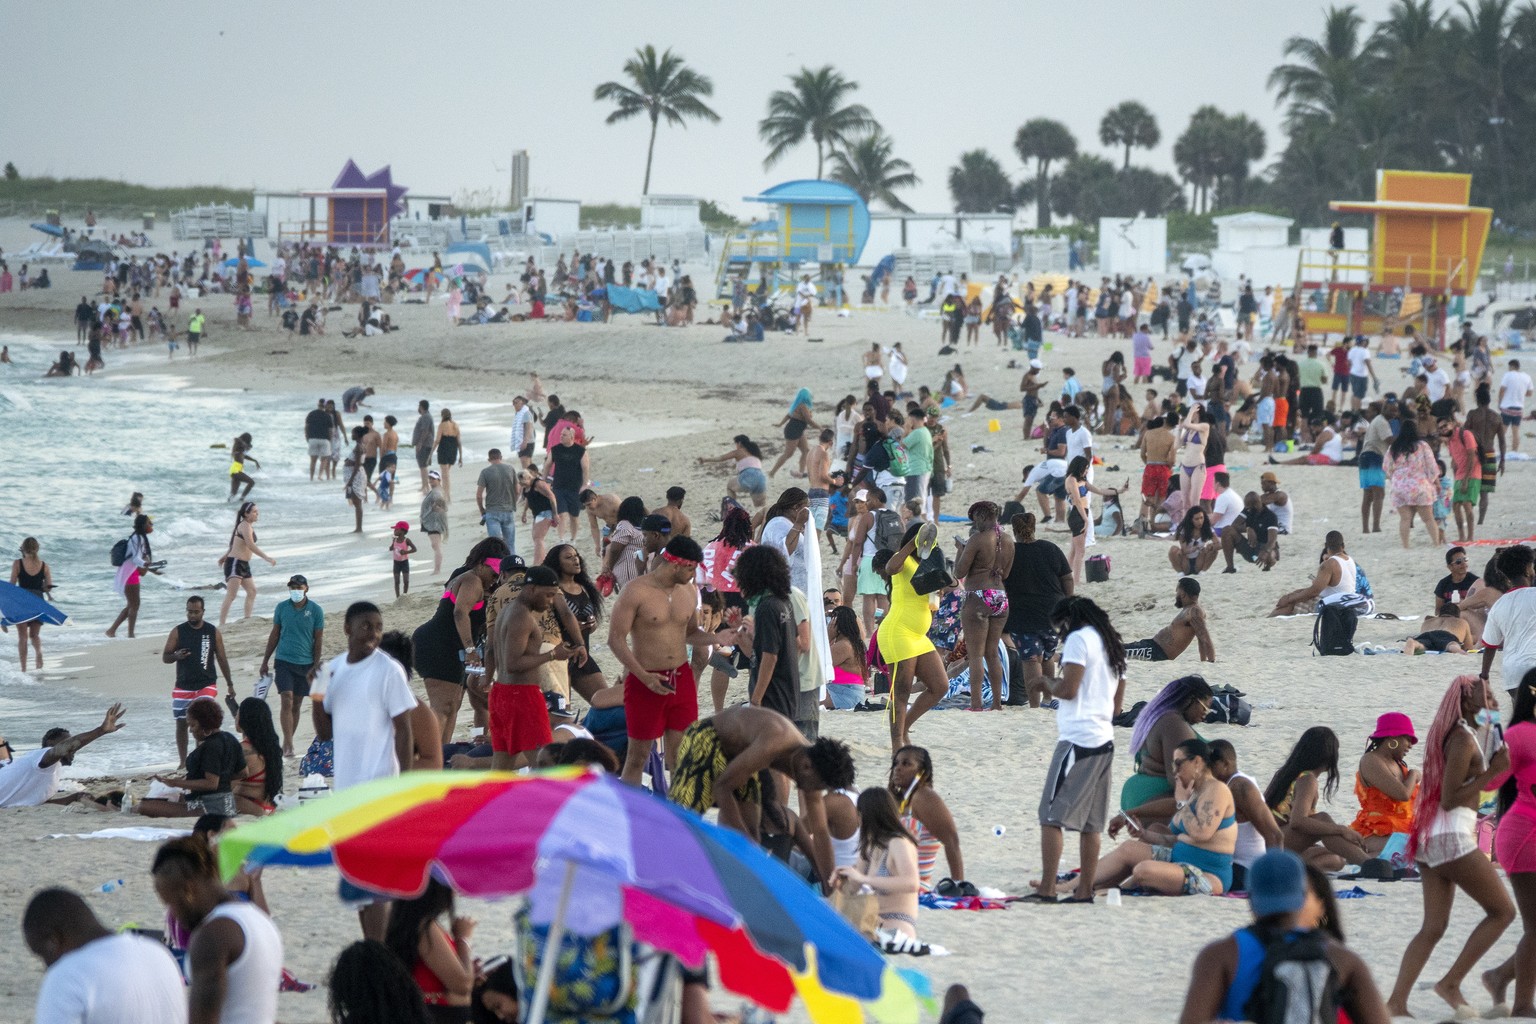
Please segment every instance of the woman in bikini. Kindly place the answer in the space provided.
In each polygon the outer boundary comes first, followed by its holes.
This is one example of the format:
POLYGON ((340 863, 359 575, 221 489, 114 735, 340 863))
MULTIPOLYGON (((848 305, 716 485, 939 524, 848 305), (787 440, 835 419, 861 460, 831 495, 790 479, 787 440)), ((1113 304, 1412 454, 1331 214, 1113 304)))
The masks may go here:
POLYGON ((1176 458, 1180 476, 1180 487, 1185 509, 1193 508, 1200 502, 1205 483, 1206 470, 1205 449, 1211 428, 1211 424, 1202 422, 1203 412, 1199 405, 1192 405, 1176 432, 1179 448, 1176 458))
POLYGON ((929 750, 916 746, 908 746, 897 750, 893 756, 888 779, 888 789, 896 800, 901 822, 915 839, 919 880, 924 890, 929 888, 939 852, 943 851, 950 876, 931 886, 941 896, 978 896, 975 886, 965 880, 965 869, 956 825, 947 804, 934 788, 934 771, 929 750))
POLYGON ((1313 726, 1303 733, 1265 791, 1265 800, 1282 832, 1286 848, 1326 871, 1339 871, 1347 864, 1359 864, 1368 858, 1362 837, 1347 826, 1336 823, 1327 813, 1317 810, 1319 796, 1331 800, 1337 789, 1339 745, 1337 735, 1327 726, 1313 726))
POLYGON ((823 706, 829 710, 854 708, 864 699, 868 677, 867 648, 856 612, 850 607, 841 605, 827 609, 829 643, 833 667, 833 676, 827 686, 827 696, 823 706))
POLYGON ((1355 793, 1361 809, 1352 824, 1352 830, 1363 837, 1365 850, 1373 857, 1379 856, 1394 833, 1411 833, 1413 822, 1413 805, 1421 779, 1421 771, 1407 767, 1406 758, 1417 742, 1411 720, 1405 713, 1389 712, 1380 716, 1359 763, 1355 785, 1355 793))
POLYGON ((1002 659, 998 652, 1008 615, 1008 602, 1003 582, 1011 570, 1014 554, 1012 539, 999 526, 999 507, 991 501, 978 501, 969 508, 968 515, 974 529, 956 561, 955 575, 961 578, 965 596, 960 612, 971 682, 970 692, 971 710, 982 711, 983 667, 992 685, 990 710, 1001 710, 1002 659))
POLYGON ((876 896, 882 947, 894 952, 916 951, 919 884, 916 842, 901 822, 895 799, 884 787, 863 790, 857 801, 860 823, 859 859, 853 867, 838 867, 834 873, 835 883, 856 890, 867 886, 876 896))
POLYGON ((1422 925, 1408 944, 1386 1009, 1395 1017, 1408 1016, 1408 997, 1427 961, 1447 928, 1456 890, 1461 889, 1477 902, 1484 914, 1449 969, 1433 987, 1434 993, 1452 1007, 1458 1020, 1475 1014, 1460 990, 1461 982, 1515 918, 1515 908, 1493 864, 1479 848, 1477 837, 1478 808, 1484 791, 1498 788, 1509 774, 1510 755, 1500 732, 1489 728, 1497 722, 1498 703, 1486 680, 1474 675, 1456 676, 1443 697, 1426 739, 1423 778, 1415 803, 1409 850, 1420 870, 1424 912, 1422 925))
POLYGON ((795 453, 799 453, 799 469, 791 472, 791 477, 802 478, 806 476, 806 463, 808 448, 805 436, 807 428, 821 429, 812 416, 812 396, 810 390, 802 387, 797 393, 787 413, 776 426, 782 427, 785 444, 784 451, 767 474, 772 478, 795 453))
POLYGON ((1211 746, 1197 737, 1180 742, 1173 753, 1175 812, 1165 833, 1159 825, 1133 832, 1133 838, 1099 861, 1095 875, 1096 889, 1114 888, 1128 881, 1140 888, 1166 895, 1220 895, 1231 889, 1233 860, 1238 834, 1235 803, 1229 787, 1210 772, 1211 746))
POLYGON ((250 696, 233 708, 236 728, 243 738, 241 743, 246 765, 244 773, 234 779, 231 786, 235 799, 235 809, 237 814, 265 815, 273 812, 283 786, 283 761, 281 744, 273 725, 270 707, 264 700, 250 696))
POLYGON ((1074 582, 1081 583, 1086 550, 1086 535, 1092 521, 1087 495, 1093 493, 1109 498, 1117 498, 1119 492, 1113 489, 1100 489, 1089 482, 1087 478, 1090 466, 1087 456, 1078 455, 1069 463, 1064 481, 1064 488, 1068 504, 1067 522, 1071 535, 1069 562, 1073 571, 1074 582))
POLYGON ((442 724, 441 742, 445 745, 452 742, 458 715, 465 696, 467 669, 476 669, 479 676, 484 672, 481 645, 487 633, 485 597, 500 575, 502 560, 512 554, 501 538, 484 538, 471 549, 462 565, 452 574, 431 618, 413 633, 414 670, 423 677, 430 707, 442 724))
POLYGON ((253 555, 261 558, 272 566, 276 565, 275 559, 265 554, 256 544, 255 525, 259 517, 259 510, 256 503, 247 501, 240 506, 230 540, 225 553, 218 559, 225 581, 226 592, 220 612, 219 625, 222 629, 238 593, 243 589, 246 596, 243 618, 249 618, 253 613, 257 590, 250 568, 250 561, 253 555))

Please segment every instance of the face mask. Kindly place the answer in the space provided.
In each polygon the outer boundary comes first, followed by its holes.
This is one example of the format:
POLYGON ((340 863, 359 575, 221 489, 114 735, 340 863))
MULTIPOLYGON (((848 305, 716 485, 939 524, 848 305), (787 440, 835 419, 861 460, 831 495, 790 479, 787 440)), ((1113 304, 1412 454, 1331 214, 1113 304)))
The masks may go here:
POLYGON ((1476 717, 1477 724, 1485 726, 1494 724, 1499 722, 1501 715, 1499 710, 1483 708, 1479 710, 1476 717))
POLYGON ((297 589, 293 589, 289 591, 291 601, 296 604, 302 604, 306 599, 306 591, 297 589))

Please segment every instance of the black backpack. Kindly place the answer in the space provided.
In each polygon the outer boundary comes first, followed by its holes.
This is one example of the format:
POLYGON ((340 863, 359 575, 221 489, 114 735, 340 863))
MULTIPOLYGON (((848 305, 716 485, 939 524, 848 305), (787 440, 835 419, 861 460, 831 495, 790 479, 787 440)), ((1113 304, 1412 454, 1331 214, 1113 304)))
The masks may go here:
POLYGON ((1208 724, 1229 724, 1241 726, 1248 726, 1251 716, 1251 705, 1245 700, 1243 692, 1229 685, 1214 687, 1211 703, 1204 721, 1208 724))
POLYGON ((110 562, 113 567, 120 567, 126 562, 128 555, 129 539, 125 538, 116 542, 111 549, 110 554, 110 562))
POLYGON ((900 550, 903 528, 900 516, 894 511, 887 508, 873 510, 874 520, 872 531, 876 550, 888 550, 893 553, 900 550))
POLYGON ((1320 656, 1343 656, 1355 654, 1353 639, 1359 619, 1354 611, 1338 604, 1324 604, 1319 608, 1315 620, 1312 644, 1320 656))
POLYGON ((1250 932, 1264 944, 1264 953, 1258 984, 1244 1007, 1245 1019, 1256 1024, 1336 1024, 1338 1017, 1338 976, 1327 954, 1327 938, 1322 932, 1274 933, 1251 928, 1250 932))

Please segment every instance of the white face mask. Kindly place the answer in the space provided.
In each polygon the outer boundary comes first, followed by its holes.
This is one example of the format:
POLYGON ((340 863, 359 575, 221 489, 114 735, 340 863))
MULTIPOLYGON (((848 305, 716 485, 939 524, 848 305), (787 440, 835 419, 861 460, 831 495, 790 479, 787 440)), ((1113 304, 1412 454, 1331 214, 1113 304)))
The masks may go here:
POLYGON ((290 599, 293 603, 298 604, 303 603, 306 599, 306 591, 298 589, 290 589, 290 599))

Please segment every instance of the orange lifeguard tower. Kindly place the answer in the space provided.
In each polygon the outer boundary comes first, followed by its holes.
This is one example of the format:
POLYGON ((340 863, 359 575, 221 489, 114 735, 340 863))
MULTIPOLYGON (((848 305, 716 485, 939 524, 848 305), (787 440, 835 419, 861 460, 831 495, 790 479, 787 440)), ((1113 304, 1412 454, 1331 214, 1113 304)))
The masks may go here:
POLYGON ((1467 297, 1475 287, 1492 217, 1492 209, 1470 206, 1471 175, 1378 169, 1375 200, 1332 201, 1329 208, 1340 213, 1370 214, 1374 219, 1369 250, 1303 248, 1299 258, 1295 296, 1308 334, 1339 334, 1378 333, 1401 324, 1419 321, 1420 334, 1443 347, 1446 305, 1451 297, 1467 297))

